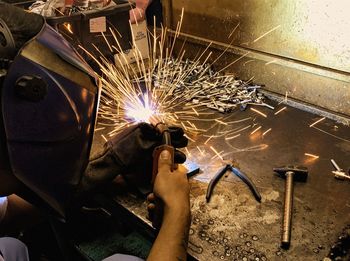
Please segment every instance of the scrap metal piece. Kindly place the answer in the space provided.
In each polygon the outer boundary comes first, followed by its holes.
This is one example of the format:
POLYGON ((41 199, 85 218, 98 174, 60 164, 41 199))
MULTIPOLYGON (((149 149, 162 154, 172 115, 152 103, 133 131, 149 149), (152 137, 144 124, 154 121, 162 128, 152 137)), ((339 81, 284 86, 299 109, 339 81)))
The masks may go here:
POLYGON ((163 85, 171 84, 173 81, 178 83, 172 89, 173 96, 185 97, 186 100, 195 104, 205 106, 223 113, 227 113, 236 107, 245 110, 249 106, 262 106, 273 110, 274 107, 266 103, 264 94, 259 91, 264 86, 252 84, 239 80, 232 75, 224 75, 214 72, 210 64, 200 64, 196 62, 188 60, 183 61, 169 58, 163 61, 166 65, 166 70, 160 69, 155 64, 152 77, 154 81, 163 85))

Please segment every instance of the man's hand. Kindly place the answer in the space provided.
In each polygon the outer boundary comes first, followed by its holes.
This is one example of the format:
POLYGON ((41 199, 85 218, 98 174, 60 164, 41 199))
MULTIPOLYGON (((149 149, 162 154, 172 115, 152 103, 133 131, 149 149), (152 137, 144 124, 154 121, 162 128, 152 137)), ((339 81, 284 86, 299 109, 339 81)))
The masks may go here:
POLYGON ((186 168, 181 164, 175 171, 171 172, 171 156, 168 151, 164 150, 160 155, 159 159, 158 168, 158 174, 154 184, 153 193, 151 193, 147 196, 149 216, 152 221, 154 217, 154 212, 156 205, 156 197, 160 199, 164 203, 165 211, 183 211, 189 214, 189 185, 186 174, 187 172, 186 168))
POLYGON ((165 210, 174 209, 189 208, 189 185, 186 174, 187 170, 183 165, 179 165, 177 169, 171 172, 171 155, 167 150, 163 150, 159 156, 158 171, 154 186, 153 191, 156 196, 162 200, 165 206, 165 210))
POLYGON ((139 22, 145 20, 146 16, 146 10, 148 6, 152 1, 153 0, 136 0, 136 8, 133 9, 129 11, 130 18, 130 22, 133 24, 137 22, 135 21, 139 22))
MULTIPOLYGON (((190 212, 189 189, 189 185, 186 174, 186 169, 181 164, 177 170, 171 171, 171 156, 169 152, 165 150, 160 153, 158 167, 158 174, 155 180, 154 189, 154 194, 149 194, 148 199, 151 203, 156 197, 160 198, 164 205, 164 210, 163 221, 157 238, 152 248, 149 256, 146 260, 186 260, 187 250, 188 235, 190 223, 190 212)), ((149 210, 153 210, 156 206, 152 203, 148 205, 149 210)))

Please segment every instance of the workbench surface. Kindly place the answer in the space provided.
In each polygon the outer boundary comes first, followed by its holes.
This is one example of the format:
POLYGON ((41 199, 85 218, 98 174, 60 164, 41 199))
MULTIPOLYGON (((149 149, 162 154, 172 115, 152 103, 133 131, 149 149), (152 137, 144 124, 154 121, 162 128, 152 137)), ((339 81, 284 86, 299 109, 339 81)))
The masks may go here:
MULTIPOLYGON (((350 182, 334 179, 332 172, 334 168, 329 159, 334 159, 339 166, 347 170, 350 166, 350 133, 349 128, 332 120, 326 119, 311 127, 310 125, 323 117, 290 106, 276 115, 274 114, 286 105, 270 102, 275 106, 275 110, 263 107, 254 107, 268 116, 266 118, 249 109, 243 112, 238 110, 228 114, 211 114, 201 117, 202 121, 192 121, 197 127, 208 131, 196 137, 190 136, 197 142, 190 142, 188 148, 188 158, 200 166, 201 172, 190 179, 192 219, 188 249, 189 254, 200 260, 321 260, 327 256, 342 230, 350 223, 350 182), (291 164, 307 166, 309 173, 307 183, 294 183, 294 207, 292 223, 292 236, 290 250, 280 249, 280 241, 285 180, 274 174, 272 168, 291 164), (218 183, 214 190, 210 203, 206 203, 205 195, 208 182, 225 163, 214 154, 213 147, 226 161, 232 162, 254 182, 262 196, 261 203, 257 202, 248 188, 240 179, 228 172, 218 183), (306 156, 305 152, 319 157, 306 156), (259 126, 263 127, 252 134, 259 126)), ((125 195, 113 199, 135 216, 146 226, 151 226, 146 217, 146 201, 125 195)), ((93 150, 98 150, 102 143, 97 137, 93 150)))

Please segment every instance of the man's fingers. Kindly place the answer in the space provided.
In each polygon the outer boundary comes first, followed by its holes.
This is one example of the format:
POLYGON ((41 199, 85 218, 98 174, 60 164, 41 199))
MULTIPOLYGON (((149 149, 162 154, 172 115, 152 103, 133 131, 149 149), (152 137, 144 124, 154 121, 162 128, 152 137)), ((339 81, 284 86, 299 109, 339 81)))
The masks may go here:
POLYGON ((172 163, 172 157, 171 153, 167 150, 163 150, 160 154, 159 156, 158 163, 158 174, 161 171, 171 171, 172 163))
POLYGON ((150 193, 147 197, 147 201, 152 202, 155 200, 155 196, 154 193, 150 193))
POLYGON ((153 203, 151 203, 147 205, 148 212, 149 211, 153 211, 155 208, 155 204, 153 203))

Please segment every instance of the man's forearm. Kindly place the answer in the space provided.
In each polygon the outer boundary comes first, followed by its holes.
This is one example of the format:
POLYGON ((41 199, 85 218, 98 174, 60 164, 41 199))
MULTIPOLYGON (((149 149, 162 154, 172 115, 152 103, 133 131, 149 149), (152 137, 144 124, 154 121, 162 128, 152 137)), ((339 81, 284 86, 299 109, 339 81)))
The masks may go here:
POLYGON ((190 224, 190 212, 189 205, 180 209, 165 209, 164 213, 163 222, 161 228, 152 248, 149 256, 147 260, 150 261, 168 260, 172 260, 179 261, 186 260, 187 254, 187 250, 188 236, 190 224))

